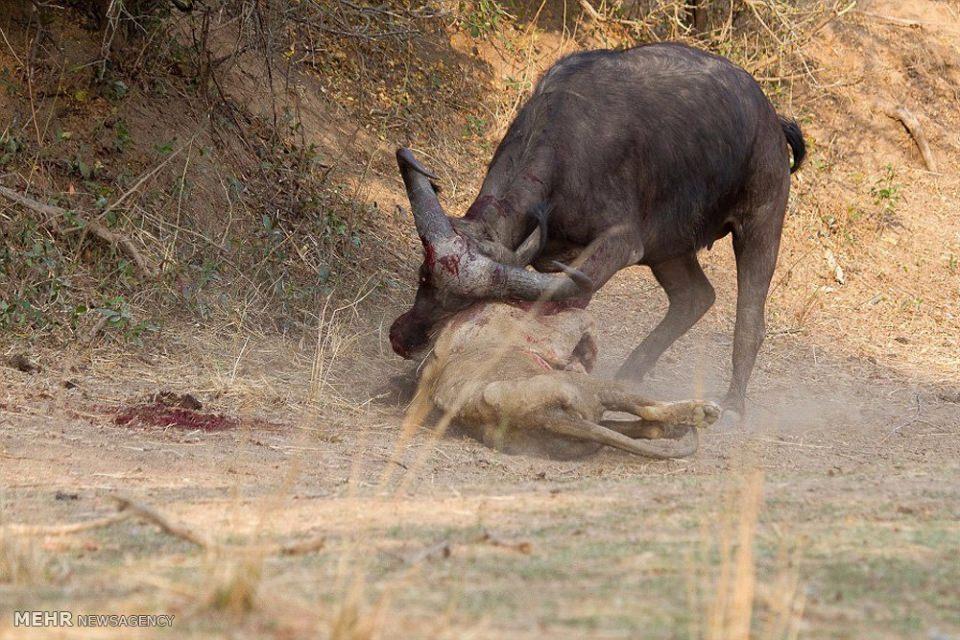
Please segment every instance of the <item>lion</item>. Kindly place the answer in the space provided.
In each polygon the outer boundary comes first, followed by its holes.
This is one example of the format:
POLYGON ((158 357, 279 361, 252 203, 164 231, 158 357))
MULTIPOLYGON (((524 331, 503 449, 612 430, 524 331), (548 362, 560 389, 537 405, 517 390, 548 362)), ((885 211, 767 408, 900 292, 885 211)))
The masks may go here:
POLYGON ((557 459, 582 459, 607 445, 641 456, 662 459, 693 456, 698 446, 698 430, 715 422, 722 412, 717 404, 707 401, 658 402, 640 396, 622 383, 591 376, 597 353, 593 318, 584 310, 569 303, 515 304, 496 302, 479 302, 451 317, 434 337, 432 348, 422 365, 416 401, 428 401, 485 445, 508 454, 524 454, 557 459), (606 412, 623 412, 633 415, 629 420, 605 419, 606 412))

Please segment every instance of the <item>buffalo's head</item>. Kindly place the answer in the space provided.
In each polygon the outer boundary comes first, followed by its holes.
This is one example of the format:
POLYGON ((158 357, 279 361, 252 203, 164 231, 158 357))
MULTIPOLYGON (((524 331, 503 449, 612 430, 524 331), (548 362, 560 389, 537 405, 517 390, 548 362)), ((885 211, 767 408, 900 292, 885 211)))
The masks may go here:
POLYGON ((539 208, 531 213, 539 224, 514 251, 496 243, 471 236, 467 226, 448 217, 443 211, 432 183, 437 178, 419 163, 408 149, 400 148, 396 155, 423 250, 424 260, 419 269, 419 284, 413 307, 395 320, 390 330, 391 346, 396 353, 405 358, 414 358, 428 347, 432 331, 440 322, 478 300, 523 300, 530 301, 576 297, 592 291, 591 280, 577 271, 556 262, 553 266, 568 275, 562 276, 539 273, 525 268, 539 252, 546 240, 546 208, 539 208))

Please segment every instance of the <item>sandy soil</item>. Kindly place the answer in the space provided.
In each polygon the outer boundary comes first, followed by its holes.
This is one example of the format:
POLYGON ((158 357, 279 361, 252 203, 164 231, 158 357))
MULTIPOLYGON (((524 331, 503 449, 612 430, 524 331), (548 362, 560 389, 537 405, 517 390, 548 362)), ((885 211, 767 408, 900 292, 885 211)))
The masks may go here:
MULTIPOLYGON (((42 372, 31 375, 5 369, 1 398, 3 523, 74 523, 113 512, 112 494, 128 496, 207 536, 242 544, 326 536, 326 546, 317 554, 289 559, 259 555, 255 612, 240 618, 204 606, 240 553, 201 552, 143 522, 130 521, 81 534, 35 538, 37 574, 0 590, 3 609, 48 606, 99 612, 132 611, 176 613, 175 635, 215 636, 234 626, 250 637, 328 632, 359 602, 359 624, 371 623, 382 637, 708 637, 719 610, 737 616, 722 576, 725 565, 735 574, 738 545, 723 536, 751 523, 748 487, 763 485, 758 526, 749 536, 759 588, 752 608, 755 630, 779 620, 817 638, 949 637, 960 632, 960 397, 940 380, 906 379, 869 363, 836 356, 828 346, 773 332, 763 353, 751 391, 751 415, 744 427, 706 434, 695 459, 655 463, 610 450, 579 463, 504 456, 466 438, 421 430, 396 452, 403 412, 377 393, 402 368, 389 356, 364 369, 346 359, 332 364, 353 380, 349 388, 326 389, 320 402, 309 402, 314 346, 243 337, 189 336, 163 353, 117 358, 111 353, 41 354, 42 372), (220 432, 117 424, 117 412, 160 390, 193 393, 213 413, 238 421, 220 432), (365 584, 361 596, 348 595, 357 577, 365 584)), ((644 388, 664 398, 720 393, 730 344, 731 276, 710 268, 721 292, 718 308, 668 355, 644 388)), ((602 370, 610 371, 663 311, 664 302, 648 275, 627 272, 606 288, 593 305, 600 322, 602 370)), ((384 348, 375 321, 356 324, 354 358, 384 348)), ((7 616, 0 621, 6 637, 45 637, 13 629, 7 616)))
MULTIPOLYGON (((694 459, 656 463, 611 450, 575 463, 502 455, 456 433, 437 437, 427 427, 402 440, 404 408, 396 390, 415 373, 390 352, 384 330, 408 301, 371 296, 303 338, 217 331, 181 320, 140 348, 75 345, 59 351, 36 345, 37 374, 0 366, 0 638, 90 637, 577 638, 748 638, 795 638, 960 638, 960 381, 957 377, 958 205, 955 78, 960 77, 956 2, 876 2, 823 32, 807 49, 820 78, 799 101, 812 150, 809 169, 798 175, 771 304, 769 332, 750 389, 749 419, 741 427, 708 430, 694 459), (14 629, 11 610, 43 608, 95 613, 173 613, 172 630, 14 629), (59 536, 27 528, 88 522, 117 512, 113 496, 125 496, 209 541, 205 550, 140 518, 59 536), (872 106, 876 97, 896 98, 922 116, 942 166, 940 175, 923 170, 911 135, 872 106), (204 406, 193 414, 155 404, 154 393, 191 394, 204 406), (270 546, 314 539, 324 536, 323 549, 288 556, 270 546), (828 248, 847 275, 842 286, 823 255, 828 248)), ((718 289, 718 305, 664 357, 642 389, 661 398, 722 397, 729 368, 735 291, 728 241, 704 256, 705 270, 718 289)), ((602 376, 610 374, 665 311, 665 298, 645 270, 620 273, 596 298, 602 376)), ((402 195, 387 152, 364 162, 365 195, 391 213, 402 195)), ((349 128, 325 141, 326 111, 306 114, 323 147, 340 145, 349 128)), ((470 186, 453 183, 446 202, 469 200, 470 186)), ((374 227, 388 238, 402 221, 374 227)))

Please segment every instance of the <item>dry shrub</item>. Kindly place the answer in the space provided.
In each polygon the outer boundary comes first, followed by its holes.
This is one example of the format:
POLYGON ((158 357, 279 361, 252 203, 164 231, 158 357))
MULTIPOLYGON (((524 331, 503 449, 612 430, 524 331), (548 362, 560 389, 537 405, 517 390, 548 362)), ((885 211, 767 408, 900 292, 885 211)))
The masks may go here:
POLYGON ((298 112, 304 88, 322 126, 327 106, 315 81, 291 76, 292 69, 307 70, 308 60, 286 55, 294 39, 324 20, 315 3, 226 0, 199 4, 188 15, 172 9, 169 2, 103 2, 90 5, 90 17, 75 4, 14 2, 18 9, 0 19, 0 62, 7 91, 0 101, 0 168, 4 186, 42 205, 54 204, 71 213, 62 220, 0 198, 0 330, 6 335, 52 335, 66 343, 105 337, 136 341, 154 334, 164 313, 186 309, 204 319, 282 332, 312 326, 316 310, 338 284, 364 280, 386 261, 362 259, 379 252, 380 232, 368 219, 381 213, 328 178, 340 161, 353 167, 352 154, 317 148, 315 125, 308 135, 298 112), (128 245, 105 243, 85 231, 85 221, 103 225, 128 245), (120 247, 132 246, 152 269, 139 268, 120 247), (263 75, 271 82, 248 84, 244 79, 263 75))
POLYGON ((0 584, 9 584, 14 586, 33 585, 43 582, 47 577, 47 559, 34 537, 21 535, 7 531, 5 527, 0 527, 0 584))
MULTIPOLYGON (((750 0, 742 3, 729 0, 704 0, 697 5, 705 17, 703 31, 694 30, 688 11, 691 4, 688 0, 642 0, 628 4, 620 2, 603 3, 584 12, 587 17, 584 32, 598 38, 606 45, 627 46, 638 43, 669 40, 686 42, 702 47, 706 47, 739 63, 763 81, 770 83, 790 83, 795 79, 813 71, 800 49, 826 24, 850 11, 856 5, 848 0, 804 0, 799 2, 784 0, 750 0)), ((588 0, 581 0, 581 7, 591 6, 588 0)))
POLYGON ((353 586, 349 588, 337 608, 330 627, 330 640, 371 640, 377 630, 377 620, 375 615, 365 609, 362 586, 360 582, 356 581, 353 586))
POLYGON ((758 584, 756 550, 757 526, 762 505, 763 473, 755 470, 735 478, 736 485, 728 491, 716 521, 703 521, 700 534, 700 547, 691 559, 688 589, 692 611, 690 637, 702 640, 749 640, 754 637, 769 640, 783 640, 796 637, 802 611, 802 598, 795 556, 782 547, 778 558, 776 574, 771 585, 758 584), (754 621, 760 621, 760 631, 752 629, 754 621))
POLYGON ((225 557, 221 554, 214 554, 210 561, 212 568, 207 605, 210 609, 234 615, 243 615, 249 613, 256 607, 263 570, 263 555, 253 552, 237 552, 233 557, 225 557))

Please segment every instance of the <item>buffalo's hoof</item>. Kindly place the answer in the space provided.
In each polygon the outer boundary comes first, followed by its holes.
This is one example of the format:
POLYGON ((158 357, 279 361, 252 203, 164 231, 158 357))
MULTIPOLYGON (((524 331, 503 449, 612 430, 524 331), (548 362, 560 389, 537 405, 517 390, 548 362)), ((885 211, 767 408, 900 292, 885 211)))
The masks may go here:
POLYGON ((744 425, 745 418, 744 414, 734 409, 727 408, 722 410, 721 414, 712 427, 714 431, 724 432, 738 430, 744 425))

